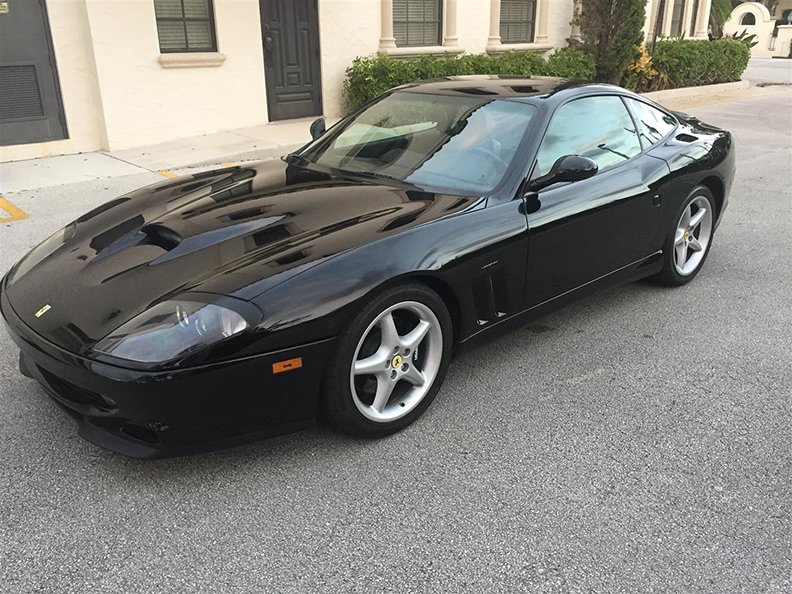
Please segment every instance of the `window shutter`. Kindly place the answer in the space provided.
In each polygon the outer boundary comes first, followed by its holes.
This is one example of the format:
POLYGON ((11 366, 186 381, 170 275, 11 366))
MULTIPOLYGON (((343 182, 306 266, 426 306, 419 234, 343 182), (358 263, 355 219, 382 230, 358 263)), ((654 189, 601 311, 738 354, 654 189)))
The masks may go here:
POLYGON ((441 0, 393 0, 393 28, 397 46, 432 46, 441 44, 441 0))
POLYGON ((500 29, 501 41, 506 44, 511 43, 529 43, 533 41, 534 37, 534 27, 536 3, 534 0, 501 0, 500 29))
POLYGON ((211 0, 154 0, 160 49, 163 53, 184 52, 204 52, 217 50, 214 32, 214 15, 211 0))

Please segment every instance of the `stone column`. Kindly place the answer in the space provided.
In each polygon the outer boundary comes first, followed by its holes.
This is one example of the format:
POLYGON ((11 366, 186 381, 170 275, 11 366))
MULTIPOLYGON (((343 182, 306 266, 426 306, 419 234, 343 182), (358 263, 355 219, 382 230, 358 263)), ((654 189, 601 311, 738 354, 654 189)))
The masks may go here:
MULTIPOLYGON (((574 23, 571 27, 570 39, 580 42, 581 40, 580 26, 574 23)), ((574 0, 573 5, 573 19, 576 18, 577 14, 580 9, 580 5, 579 0, 574 0)))
POLYGON ((497 46, 501 44, 500 29, 500 16, 501 4, 500 0, 490 0, 490 26, 487 46, 497 46))
POLYGON ((445 33, 443 41, 443 46, 453 47, 458 46, 457 23, 457 0, 446 0, 445 5, 445 13, 444 17, 445 25, 445 33))
POLYGON ((707 39, 711 4, 711 0, 699 0, 698 14, 696 20, 696 28, 694 38, 707 39))
POLYGON ((538 44, 547 43, 548 39, 548 24, 549 0, 538 0, 536 14, 536 32, 534 42, 538 44))
POLYGON ((384 53, 384 50, 395 48, 397 47, 395 41, 393 30, 393 4, 392 0, 381 0, 381 35, 379 45, 379 49, 380 53, 384 53))

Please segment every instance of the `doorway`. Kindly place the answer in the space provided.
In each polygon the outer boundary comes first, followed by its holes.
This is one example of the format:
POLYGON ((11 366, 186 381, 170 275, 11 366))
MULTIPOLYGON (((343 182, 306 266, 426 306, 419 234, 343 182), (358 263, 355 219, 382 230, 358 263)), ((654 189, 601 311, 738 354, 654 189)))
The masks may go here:
POLYGON ((7 146, 63 139, 67 138, 67 134, 58 78, 45 2, 44 0, 9 0, 2 3, 0 14, 0 86, 2 97, 0 101, 0 146, 7 146))
POLYGON ((318 12, 318 0, 260 0, 267 97, 269 118, 272 121, 322 115, 322 106, 318 12))

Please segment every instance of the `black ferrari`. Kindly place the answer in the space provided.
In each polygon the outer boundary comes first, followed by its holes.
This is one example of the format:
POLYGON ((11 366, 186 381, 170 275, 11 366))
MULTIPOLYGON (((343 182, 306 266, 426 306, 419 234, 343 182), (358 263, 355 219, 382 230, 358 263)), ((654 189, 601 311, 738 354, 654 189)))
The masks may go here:
POLYGON ((311 125, 312 142, 284 158, 208 171, 169 180, 126 194, 82 216, 33 249, 1 281, 0 309, 11 335, 20 348, 20 372, 37 380, 57 403, 78 421, 80 436, 100 446, 137 458, 182 454, 310 427, 321 415, 342 430, 361 436, 385 436, 408 426, 424 412, 438 393, 453 353, 487 337, 518 327, 602 288, 650 276, 667 285, 684 285, 701 270, 726 205, 735 169, 731 134, 619 88, 550 78, 503 78, 487 76, 442 79, 395 88, 325 131, 322 119, 311 125))

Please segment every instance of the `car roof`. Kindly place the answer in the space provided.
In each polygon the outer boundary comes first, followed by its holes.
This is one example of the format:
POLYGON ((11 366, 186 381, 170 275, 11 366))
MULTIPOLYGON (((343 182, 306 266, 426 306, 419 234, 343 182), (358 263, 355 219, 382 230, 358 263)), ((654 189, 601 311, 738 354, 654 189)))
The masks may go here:
MULTIPOLYGON (((464 95, 477 96, 483 98, 506 97, 510 98, 547 96, 563 90, 594 86, 594 83, 564 78, 539 76, 524 77, 518 76, 483 75, 465 75, 433 79, 404 85, 393 90, 430 94, 438 94, 456 96, 464 95)), ((614 91, 617 87, 606 87, 614 91)))
POLYGON ((523 98, 548 98, 562 91, 558 99, 585 92, 617 92, 631 94, 620 87, 551 76, 502 76, 495 74, 475 74, 462 76, 451 76, 411 83, 397 87, 393 91, 437 95, 478 97, 484 100, 500 98, 516 99, 523 98))

